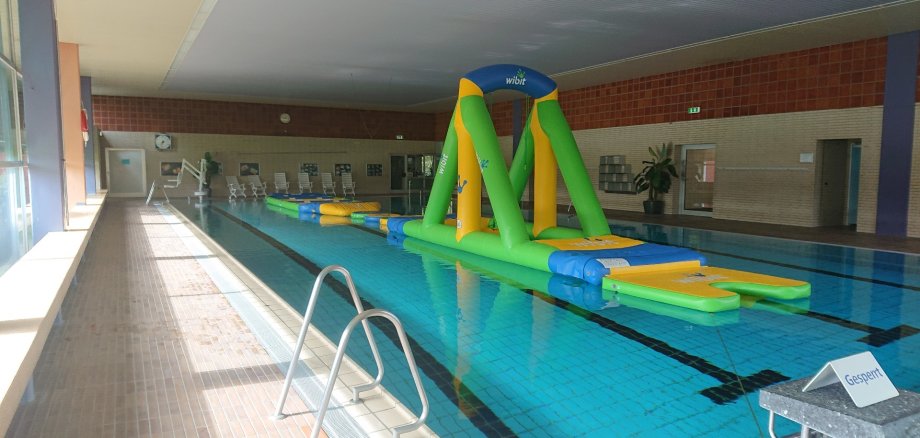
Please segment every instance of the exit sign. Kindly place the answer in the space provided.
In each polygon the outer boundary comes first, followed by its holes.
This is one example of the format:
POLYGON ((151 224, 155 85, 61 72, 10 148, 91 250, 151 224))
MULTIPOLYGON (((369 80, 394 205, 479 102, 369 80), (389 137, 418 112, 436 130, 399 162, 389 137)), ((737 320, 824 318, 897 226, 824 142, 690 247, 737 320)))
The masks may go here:
POLYGON ((694 107, 689 107, 687 111, 689 115, 690 114, 695 114, 700 113, 700 107, 696 106, 694 107))

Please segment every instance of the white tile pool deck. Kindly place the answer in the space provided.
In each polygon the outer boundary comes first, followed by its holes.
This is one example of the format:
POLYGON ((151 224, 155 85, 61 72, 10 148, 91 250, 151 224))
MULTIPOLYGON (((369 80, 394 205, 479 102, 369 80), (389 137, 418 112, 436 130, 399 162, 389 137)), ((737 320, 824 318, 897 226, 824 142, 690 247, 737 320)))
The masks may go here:
MULTIPOLYGON (((195 436, 301 436, 310 434, 314 419, 311 411, 293 390, 284 409, 290 416, 282 420, 269 419, 285 377, 225 295, 242 294, 289 345, 293 345, 300 322, 299 316, 221 252, 207 240, 153 206, 145 206, 141 200, 108 200, 82 263, 62 307, 63 321, 52 330, 34 373, 35 401, 21 405, 6 435, 10 437, 195 436), (228 275, 227 282, 243 285, 233 292, 211 280, 215 268, 228 275), (212 255, 203 257, 195 245, 215 251, 212 255)), ((390 436, 390 427, 411 422, 415 417, 382 390, 367 392, 362 403, 341 403, 367 436, 390 436)), ((324 383, 333 351, 325 338, 311 334, 305 343, 316 350, 303 355, 324 383)), ((345 386, 372 380, 363 370, 343 368, 336 391, 337 397, 347 392, 345 386)), ((404 436, 434 436, 427 428, 404 436)))

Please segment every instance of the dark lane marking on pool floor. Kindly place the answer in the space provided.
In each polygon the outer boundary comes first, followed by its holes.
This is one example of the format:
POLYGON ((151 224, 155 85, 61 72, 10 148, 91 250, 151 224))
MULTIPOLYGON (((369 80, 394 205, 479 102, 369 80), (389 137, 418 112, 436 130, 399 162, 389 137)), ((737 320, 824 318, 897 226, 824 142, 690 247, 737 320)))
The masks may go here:
MULTIPOLYGON (((872 346, 879 347, 915 334, 920 333, 920 329, 907 325, 901 325, 887 329, 875 327, 838 317, 811 311, 805 312, 792 312, 800 315, 845 327, 870 333, 868 335, 857 340, 872 346)), ((670 245, 700 252, 767 264, 792 269, 800 270, 842 278, 916 291, 920 291, 920 287, 863 277, 796 265, 760 259, 715 251, 693 248, 688 246, 670 245)))
POLYGON ((772 261, 716 251, 699 249, 686 246, 671 245, 706 253, 734 258, 744 260, 768 264, 781 267, 805 271, 852 280, 887 286, 915 291, 920 291, 920 286, 907 285, 899 283, 871 278, 852 275, 821 269, 786 263, 772 261))
MULTIPOLYGON (((705 389, 699 392, 715 403, 720 405, 729 403, 744 395, 773 384, 788 380, 789 378, 776 371, 768 369, 760 371, 750 376, 740 376, 730 371, 724 370, 714 365, 705 359, 675 348, 663 341, 643 334, 631 328, 624 326, 593 312, 583 309, 564 300, 549 295, 543 292, 526 289, 520 289, 528 294, 599 325, 604 328, 643 345, 655 351, 714 378, 723 384, 718 386, 705 389)), ((361 230, 378 236, 387 237, 384 233, 358 225, 351 225, 361 230)))
POLYGON ((641 344, 667 357, 678 361, 683 364, 720 381, 722 385, 703 389, 700 393, 715 403, 721 405, 730 403, 742 396, 773 384, 789 380, 788 377, 774 370, 766 369, 749 376, 742 376, 727 370, 721 369, 707 360, 671 346, 666 342, 643 334, 634 329, 628 327, 590 311, 581 308, 566 301, 541 292, 528 289, 522 289, 525 293, 581 317, 621 336, 641 344))
POLYGON ((794 308, 787 310, 785 304, 766 299, 760 301, 761 304, 805 316, 850 329, 864 332, 868 334, 856 341, 862 342, 875 347, 880 347, 901 339, 920 333, 920 329, 907 325, 901 325, 888 329, 884 329, 848 320, 843 318, 812 311, 804 311, 794 308))
MULTIPOLYGON (((473 391, 457 378, 417 341, 407 333, 407 337, 418 366, 435 384, 448 399, 462 412, 466 415, 474 426, 487 436, 493 437, 512 437, 517 436, 473 391)), ((282 243, 240 219, 217 207, 213 207, 213 210, 260 238, 315 276, 319 274, 323 268, 282 243)), ((401 349, 398 333, 393 325, 378 318, 373 318, 368 320, 385 335, 397 348, 401 349)), ((330 287, 339 296, 348 303, 352 303, 351 294, 346 284, 330 275, 325 277, 324 284, 330 287)), ((361 297, 362 305, 367 309, 377 308, 370 302, 361 297)))

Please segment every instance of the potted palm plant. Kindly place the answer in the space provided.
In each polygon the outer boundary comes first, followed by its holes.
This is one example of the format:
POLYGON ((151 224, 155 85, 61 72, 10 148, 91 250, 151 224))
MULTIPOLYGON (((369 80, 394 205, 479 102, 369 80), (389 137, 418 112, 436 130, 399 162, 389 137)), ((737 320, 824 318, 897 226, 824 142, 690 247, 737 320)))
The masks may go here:
POLYGON ((218 174, 219 170, 219 163, 213 160, 213 158, 210 152, 205 152, 203 158, 205 162, 205 170, 204 174, 205 178, 204 185, 208 192, 208 196, 210 196, 210 185, 212 176, 218 174))
POLYGON ((634 178, 637 194, 647 190, 649 194, 648 199, 643 204, 645 212, 659 214, 664 212, 664 202, 660 197, 669 191, 671 184, 671 177, 678 177, 671 155, 673 148, 673 143, 669 142, 656 148, 648 147, 652 159, 641 162, 646 165, 634 178))

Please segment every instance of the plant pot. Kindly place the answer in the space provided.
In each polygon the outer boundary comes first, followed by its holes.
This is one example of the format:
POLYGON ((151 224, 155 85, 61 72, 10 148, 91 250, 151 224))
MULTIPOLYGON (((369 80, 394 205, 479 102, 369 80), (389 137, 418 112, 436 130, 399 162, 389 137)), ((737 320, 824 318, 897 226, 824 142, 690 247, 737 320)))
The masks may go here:
POLYGON ((643 202, 644 210, 646 214, 662 214, 664 211, 664 201, 657 200, 653 201, 651 200, 647 200, 643 202))

